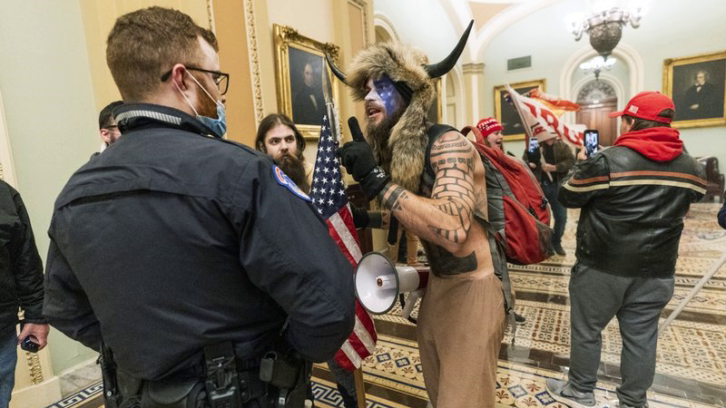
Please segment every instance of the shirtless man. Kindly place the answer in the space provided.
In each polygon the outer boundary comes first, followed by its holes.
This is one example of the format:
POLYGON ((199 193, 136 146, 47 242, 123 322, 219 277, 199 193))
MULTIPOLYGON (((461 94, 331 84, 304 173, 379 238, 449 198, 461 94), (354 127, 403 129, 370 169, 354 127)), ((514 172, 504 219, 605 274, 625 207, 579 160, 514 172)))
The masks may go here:
POLYGON ((431 267, 432 275, 419 313, 418 338, 426 386, 432 406, 445 408, 472 407, 495 407, 496 366, 505 320, 505 304, 501 282, 495 274, 489 238, 481 220, 487 220, 485 169, 475 148, 463 135, 453 129, 430 137, 432 123, 426 123, 426 113, 434 97, 433 79, 448 72, 456 62, 468 35, 468 29, 454 51, 443 62, 425 66, 426 57, 408 45, 395 43, 377 44, 364 50, 354 58, 347 77, 331 64, 335 74, 351 87, 355 99, 364 100, 367 116, 367 142, 355 123, 351 128, 354 140, 345 144, 338 152, 346 169, 360 183, 369 200, 378 197, 399 223, 422 239, 431 267))

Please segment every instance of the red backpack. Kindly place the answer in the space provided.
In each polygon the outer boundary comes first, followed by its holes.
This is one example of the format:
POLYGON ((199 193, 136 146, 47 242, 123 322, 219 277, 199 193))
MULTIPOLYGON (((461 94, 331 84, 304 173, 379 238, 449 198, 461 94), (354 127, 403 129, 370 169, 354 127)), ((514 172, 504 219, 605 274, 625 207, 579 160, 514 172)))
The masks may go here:
POLYGON ((499 242, 503 244, 507 260, 511 263, 524 265, 538 263, 547 258, 553 230, 549 227, 550 219, 550 209, 539 183, 525 163, 514 157, 506 155, 503 151, 486 146, 483 136, 476 127, 467 126, 460 132, 465 135, 472 131, 477 139, 474 144, 480 155, 486 170, 487 193, 489 222, 499 242))
MULTIPOLYGON (((477 128, 468 126, 460 132, 465 135, 472 130, 477 138, 475 144, 486 170, 486 176, 488 208, 488 221, 480 220, 504 250, 508 262, 523 265, 538 263, 547 258, 553 229, 549 228, 550 216, 549 205, 538 182, 525 163, 504 153, 500 150, 487 147, 481 134, 477 128)), ((430 178, 436 177, 429 163, 431 147, 437 138, 446 132, 457 130, 449 126, 436 124, 428 130, 429 144, 426 155, 426 172, 430 178)))

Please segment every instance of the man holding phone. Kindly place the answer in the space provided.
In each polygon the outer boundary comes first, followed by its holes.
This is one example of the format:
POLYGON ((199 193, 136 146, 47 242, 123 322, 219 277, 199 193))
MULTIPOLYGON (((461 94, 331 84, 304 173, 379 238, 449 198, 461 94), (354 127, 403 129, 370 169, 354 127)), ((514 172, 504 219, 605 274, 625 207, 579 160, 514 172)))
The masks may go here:
POLYGON ((593 390, 596 384, 601 350, 601 333, 613 317, 617 316, 623 341, 620 367, 622 383, 616 390, 620 407, 648 407, 646 393, 654 379, 659 317, 673 295, 675 267, 684 218, 692 202, 696 202, 704 195, 706 184, 701 166, 685 152, 677 130, 669 126, 675 115, 675 107, 670 98, 657 92, 642 92, 630 100, 623 111, 614 113, 611 117, 621 116, 621 135, 612 147, 577 165, 558 193, 560 202, 568 208, 581 208, 577 234, 577 261, 572 268, 569 286, 571 309, 571 343, 569 381, 547 380, 549 393, 572 406, 596 406, 593 390))
POLYGON ((18 192, 0 179, 0 255, 0 408, 8 408, 14 384, 14 373, 17 360, 17 346, 23 344, 26 350, 37 351, 45 347, 49 328, 42 315, 43 292, 43 282, 42 263, 37 251, 29 218, 23 202, 18 192), (24 319, 20 334, 16 337, 16 327, 19 307, 24 311, 24 319))
POLYGON ((558 139, 555 133, 548 131, 544 131, 536 135, 538 146, 530 146, 525 152, 523 159, 527 162, 540 183, 544 194, 551 206, 555 221, 552 239, 552 250, 560 256, 565 256, 566 253, 561 244, 567 219, 567 210, 558 202, 557 197, 560 181, 574 165, 575 159, 571 149, 562 140, 558 139))

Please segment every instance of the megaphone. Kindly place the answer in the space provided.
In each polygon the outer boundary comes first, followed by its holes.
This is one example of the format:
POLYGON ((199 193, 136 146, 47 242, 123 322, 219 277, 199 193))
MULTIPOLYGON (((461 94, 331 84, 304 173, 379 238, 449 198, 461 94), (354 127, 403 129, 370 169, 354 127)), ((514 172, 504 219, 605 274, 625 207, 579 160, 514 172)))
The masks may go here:
POLYGON ((355 272, 355 279, 356 295, 365 309, 374 314, 385 314, 393 308, 400 294, 414 291, 415 299, 410 296, 404 307, 403 316, 409 318, 416 299, 421 296, 428 283, 428 270, 414 268, 410 266, 395 266, 393 262, 384 255, 377 252, 371 252, 362 257, 355 272))

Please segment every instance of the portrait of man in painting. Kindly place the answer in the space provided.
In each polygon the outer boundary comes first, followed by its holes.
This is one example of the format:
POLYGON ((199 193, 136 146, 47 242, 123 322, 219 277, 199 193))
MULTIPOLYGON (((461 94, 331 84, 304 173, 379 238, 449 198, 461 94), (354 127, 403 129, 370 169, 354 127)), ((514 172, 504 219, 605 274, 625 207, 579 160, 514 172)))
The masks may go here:
POLYGON ((675 121, 723 118, 724 114, 724 103, 726 79, 726 59, 722 59, 673 66, 673 97, 676 108, 675 121))
POLYGON ((289 47, 290 87, 290 91, 292 98, 292 113, 293 121, 299 125, 311 125, 320 126, 322 123, 322 118, 325 111, 325 103, 322 86, 322 77, 323 57, 294 47, 289 47))

